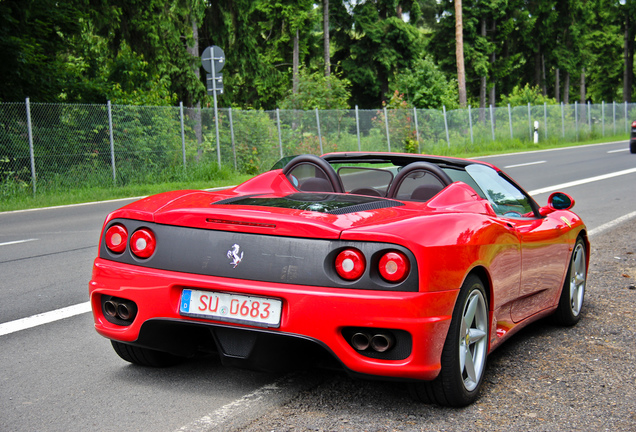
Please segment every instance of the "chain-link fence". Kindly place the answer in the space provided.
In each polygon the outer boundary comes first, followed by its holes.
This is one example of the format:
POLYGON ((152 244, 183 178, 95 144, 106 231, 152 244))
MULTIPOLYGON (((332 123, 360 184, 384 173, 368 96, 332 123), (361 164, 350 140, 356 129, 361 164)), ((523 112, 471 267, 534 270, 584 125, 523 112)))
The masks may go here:
POLYGON ((152 183, 171 171, 188 171, 201 164, 216 164, 252 174, 267 170, 281 157, 305 153, 320 154, 333 151, 382 151, 424 153, 441 153, 458 146, 465 152, 479 151, 485 144, 504 141, 561 140, 570 142, 598 137, 623 136, 628 133, 632 118, 636 120, 635 103, 587 104, 475 108, 448 111, 415 109, 385 110, 280 110, 270 111, 218 109, 218 136, 212 108, 158 107, 30 103, 28 99, 23 103, 0 103, 0 195, 10 195, 14 189, 44 190, 63 187, 121 185, 132 183, 152 183))

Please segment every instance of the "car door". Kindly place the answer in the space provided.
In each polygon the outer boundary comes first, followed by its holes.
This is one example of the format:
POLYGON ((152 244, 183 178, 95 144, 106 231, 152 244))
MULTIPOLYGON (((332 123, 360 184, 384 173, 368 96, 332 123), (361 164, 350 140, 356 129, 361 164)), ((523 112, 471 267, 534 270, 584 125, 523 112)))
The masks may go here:
POLYGON ((511 230, 515 232, 520 242, 521 256, 520 283, 518 293, 511 306, 511 315, 514 322, 518 322, 551 306, 555 303, 560 290, 564 275, 564 264, 567 260, 569 248, 563 237, 566 230, 565 221, 549 216, 543 218, 539 213, 535 202, 513 182, 502 173, 483 165, 470 165, 466 170, 476 182, 484 195, 489 201, 498 218, 511 230))

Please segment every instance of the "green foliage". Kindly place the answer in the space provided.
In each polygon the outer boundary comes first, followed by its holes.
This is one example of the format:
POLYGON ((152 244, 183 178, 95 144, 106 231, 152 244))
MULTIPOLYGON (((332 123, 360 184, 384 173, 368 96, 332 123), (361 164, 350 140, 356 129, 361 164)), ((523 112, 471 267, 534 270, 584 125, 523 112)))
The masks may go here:
POLYGON ((414 106, 418 108, 438 108, 445 105, 449 109, 454 109, 458 107, 458 93, 456 81, 448 79, 439 69, 434 62, 427 58, 423 58, 415 61, 413 67, 397 75, 391 86, 398 92, 400 91, 404 92, 405 98, 414 106))
POLYGON ((338 70, 342 71, 342 75, 352 82, 352 102, 363 108, 374 108, 379 106, 385 95, 389 93, 389 82, 399 71, 409 69, 417 58, 421 57, 424 44, 423 36, 412 24, 406 23, 396 16, 395 2, 368 1, 356 3, 353 9, 353 16, 347 27, 339 28, 334 36, 338 49, 333 57, 333 62, 338 64, 338 70))
POLYGON ((0 73, 2 80, 0 87, 0 101, 24 101, 25 97, 41 102, 52 102, 57 100, 59 95, 67 85, 69 74, 64 55, 73 36, 79 34, 81 29, 80 23, 85 13, 84 2, 80 0, 70 0, 61 2, 54 0, 2 0, 0 4, 0 73))
POLYGON ((515 86, 512 92, 508 95, 503 95, 502 98, 501 106, 511 105, 511 107, 527 105, 542 105, 545 103, 549 105, 557 104, 555 99, 544 96, 538 86, 531 87, 527 83, 524 87, 515 86))
MULTIPOLYGON (((321 2, 309 0, 65 0, 1 0, 0 5, 0 101, 23 101, 26 96, 35 102, 73 102, 168 106, 183 101, 187 107, 212 102, 205 89, 205 73, 200 67, 200 54, 206 46, 217 45, 224 49, 227 57, 223 72, 225 92, 219 97, 219 106, 246 108, 336 109, 357 106, 374 110, 396 90, 417 108, 453 108, 457 105, 454 0, 331 0, 329 11, 332 77, 323 80, 323 36, 321 2), (296 33, 301 71, 301 92, 292 95, 292 60, 296 33)), ((468 99, 485 103, 482 78, 497 100, 519 88, 539 86, 542 94, 569 100, 613 101, 623 97, 623 82, 633 74, 634 36, 636 32, 636 2, 611 0, 463 0, 463 31, 468 99), (586 93, 581 96, 581 76, 585 77, 586 93)), ((630 101, 632 89, 624 97, 630 101)))
POLYGON ((321 110, 328 109, 344 109, 348 108, 348 101, 351 97, 349 80, 339 78, 335 73, 327 77, 318 72, 308 73, 306 69, 302 69, 300 75, 298 92, 294 93, 290 91, 286 98, 281 102, 280 109, 286 109, 309 110, 317 108, 321 110))

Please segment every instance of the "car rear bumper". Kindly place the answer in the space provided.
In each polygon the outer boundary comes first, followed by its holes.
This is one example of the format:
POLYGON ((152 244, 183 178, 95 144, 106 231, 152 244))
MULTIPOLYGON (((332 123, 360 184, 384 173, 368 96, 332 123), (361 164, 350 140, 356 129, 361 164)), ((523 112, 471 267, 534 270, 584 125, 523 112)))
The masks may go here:
POLYGON ((144 268, 96 258, 89 289, 96 330, 106 338, 185 355, 198 347, 213 342, 224 360, 235 359, 258 363, 255 350, 285 351, 275 341, 296 340, 320 345, 352 373, 392 378, 429 380, 436 377, 440 369, 440 359, 458 290, 425 293, 377 291, 317 287, 249 281, 144 268), (183 289, 192 289, 275 298, 282 300, 282 313, 279 327, 266 329, 248 325, 182 316, 178 311, 183 289), (402 349, 405 354, 396 356, 377 355, 373 358, 354 349, 350 342, 350 333, 368 328, 371 333, 382 328, 399 336, 392 350, 402 349), (113 296, 134 302, 137 309, 135 319, 128 325, 116 324, 105 318, 101 296, 113 296))

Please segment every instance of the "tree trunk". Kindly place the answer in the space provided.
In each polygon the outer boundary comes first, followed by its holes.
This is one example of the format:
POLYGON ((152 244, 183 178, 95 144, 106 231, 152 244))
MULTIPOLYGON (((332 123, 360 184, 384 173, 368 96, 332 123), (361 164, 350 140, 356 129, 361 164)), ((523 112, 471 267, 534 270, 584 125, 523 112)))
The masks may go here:
POLYGON ((297 29, 294 36, 293 43, 293 86, 292 90, 294 94, 298 94, 299 80, 299 30, 297 29))
POLYGON ((630 30, 631 24, 629 16, 629 12, 626 7, 625 31, 624 34, 624 63, 623 86, 623 102, 631 102, 631 92, 633 77, 633 44, 631 40, 631 34, 630 30))
MULTIPOLYGON (((194 101, 194 96, 190 93, 188 93, 185 103, 185 107, 194 108, 186 111, 188 116, 194 125, 195 136, 197 141, 197 161, 201 158, 202 152, 201 144, 203 141, 202 132, 201 104, 198 100, 195 106, 194 101)), ((194 43, 192 47, 187 44, 187 51, 192 57, 199 58, 199 45, 198 24, 195 18, 191 16, 191 21, 194 43)), ((200 72, 199 63, 196 61, 194 68, 194 73, 198 80, 200 80, 200 72)))
POLYGON ((326 77, 329 77, 331 72, 330 57, 330 46, 329 23, 329 0, 323 0, 323 21, 324 43, 324 73, 326 77))
POLYGON ((558 67, 555 72, 555 98, 558 104, 561 102, 560 97, 560 70, 558 67))
POLYGON ((545 57, 542 53, 541 58, 542 78, 542 91, 544 96, 547 96, 547 85, 546 74, 545 61, 545 57))
POLYGON ((585 72, 585 68, 583 68, 581 72, 580 81, 580 103, 585 105, 586 101, 586 91, 585 72))
POLYGON ((564 85, 564 94, 563 98, 565 104, 569 104, 569 97, 570 79, 570 75, 569 71, 566 71, 564 85))
POLYGON ((586 111, 586 95, 585 72, 585 68, 583 68, 581 72, 580 79, 580 97, 581 111, 580 109, 581 117, 581 123, 585 123, 587 114, 586 111))
MULTIPOLYGON (((491 76, 491 84, 489 92, 489 105, 495 106, 496 98, 496 83, 494 71, 495 71, 496 54, 494 50, 492 51, 490 60, 492 73, 491 76)), ((496 32, 496 20, 493 20, 492 35, 492 40, 496 39, 495 38, 496 32)))
POLYGON ((465 108, 467 104, 466 82, 464 60, 463 37, 462 6, 461 0, 454 0, 456 21, 455 26, 456 48, 456 59, 457 65, 458 85, 459 101, 460 107, 465 108))
POLYGON ((541 76, 541 46, 538 42, 537 45, 537 50, 535 54, 535 65, 534 72, 535 78, 534 76, 535 85, 541 87, 542 87, 541 76))
MULTIPOLYGON (((479 107, 483 110, 486 106, 487 82, 487 73, 481 77, 480 82, 480 103, 479 107)), ((481 21, 481 36, 485 39, 487 35, 486 28, 486 18, 484 17, 481 21)), ((483 121, 481 111, 480 112, 480 120, 483 121)))

